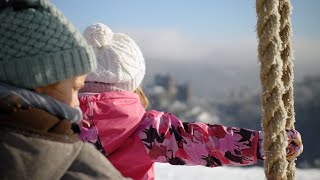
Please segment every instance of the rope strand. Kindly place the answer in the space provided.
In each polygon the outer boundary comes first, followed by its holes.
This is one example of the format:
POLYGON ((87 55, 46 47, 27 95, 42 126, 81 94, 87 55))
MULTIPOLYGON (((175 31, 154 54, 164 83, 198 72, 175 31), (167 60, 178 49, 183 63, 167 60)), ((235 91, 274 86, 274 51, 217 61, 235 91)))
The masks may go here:
MULTIPOLYGON (((287 112, 286 128, 293 129, 295 120, 294 104, 293 89, 293 79, 294 75, 293 70, 293 60, 291 40, 292 35, 291 22, 291 18, 292 8, 291 4, 289 0, 280 0, 279 8, 279 12, 281 16, 280 23, 280 36, 282 43, 281 58, 284 64, 283 67, 283 74, 282 78, 285 88, 285 93, 282 98, 287 112)), ((287 180, 291 180, 295 179, 295 160, 289 162, 287 169, 287 180)))
POLYGON ((263 146, 266 153, 266 159, 264 163, 265 168, 265 172, 267 179, 275 180, 279 179, 283 180, 290 179, 294 179, 294 165, 291 161, 288 165, 286 158, 286 151, 287 143, 286 127, 293 128, 294 119, 293 100, 293 79, 291 43, 291 21, 290 17, 291 13, 291 6, 289 0, 256 0, 257 22, 257 35, 259 39, 258 54, 261 65, 260 70, 260 77, 262 88, 261 100, 263 117, 262 118, 262 127, 265 133, 265 138, 263 146))

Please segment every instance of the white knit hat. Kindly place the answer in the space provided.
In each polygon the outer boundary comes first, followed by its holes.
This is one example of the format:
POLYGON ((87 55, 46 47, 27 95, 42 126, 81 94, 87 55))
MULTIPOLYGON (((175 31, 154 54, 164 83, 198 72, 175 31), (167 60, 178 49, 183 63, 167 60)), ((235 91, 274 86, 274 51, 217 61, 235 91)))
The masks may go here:
POLYGON ((93 47, 97 60, 98 67, 96 71, 88 75, 86 80, 86 84, 82 91, 83 92, 91 92, 120 91, 134 91, 141 83, 144 77, 145 73, 145 62, 141 51, 136 43, 128 36, 124 34, 118 33, 113 33, 110 28, 103 24, 99 23, 98 24, 94 24, 87 27, 84 32, 84 36, 90 46, 91 45, 93 47))

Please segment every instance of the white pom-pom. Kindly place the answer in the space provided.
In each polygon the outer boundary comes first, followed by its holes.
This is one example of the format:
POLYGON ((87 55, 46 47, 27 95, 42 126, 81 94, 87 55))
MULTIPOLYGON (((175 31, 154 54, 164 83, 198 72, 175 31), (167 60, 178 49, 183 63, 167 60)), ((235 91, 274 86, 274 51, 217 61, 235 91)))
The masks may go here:
POLYGON ((112 39, 114 34, 111 30, 110 28, 103 24, 99 23, 95 24, 94 24, 87 27, 84 32, 84 36, 88 44, 94 47, 98 47, 100 48, 104 46, 110 45, 112 43, 112 39))

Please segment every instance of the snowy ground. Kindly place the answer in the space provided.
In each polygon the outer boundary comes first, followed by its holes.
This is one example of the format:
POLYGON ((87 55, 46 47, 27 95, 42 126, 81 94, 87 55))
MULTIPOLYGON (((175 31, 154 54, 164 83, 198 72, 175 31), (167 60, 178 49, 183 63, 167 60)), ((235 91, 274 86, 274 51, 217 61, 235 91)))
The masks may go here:
MULTIPOLYGON (((173 166, 165 164, 156 163, 155 170, 155 179, 158 180, 214 180, 261 180, 265 179, 263 169, 258 167, 243 168, 237 167, 224 167, 208 168, 200 166, 173 166)), ((297 169, 296 174, 296 180, 320 180, 320 169, 297 169)))

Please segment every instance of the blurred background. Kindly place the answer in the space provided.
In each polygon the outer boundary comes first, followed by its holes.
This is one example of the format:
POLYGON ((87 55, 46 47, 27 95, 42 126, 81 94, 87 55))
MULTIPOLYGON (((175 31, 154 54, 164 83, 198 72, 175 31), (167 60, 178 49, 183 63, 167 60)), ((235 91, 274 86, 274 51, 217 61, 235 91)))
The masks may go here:
MULTIPOLYGON (((156 1, 144 0, 134 1, 116 0, 90 1, 68 0, 51 0, 75 25, 81 32, 87 26, 93 23, 101 22, 107 25, 115 32, 120 32, 130 35, 140 46, 146 60, 147 71, 143 86, 151 101, 151 108, 154 109, 172 112, 185 121, 201 121, 207 123, 241 127, 260 130, 261 122, 259 65, 257 55, 256 20, 255 0, 230 0, 226 1, 210 0, 195 1, 187 0, 168 0, 156 1)), ((310 168, 320 168, 320 144, 318 139, 320 123, 319 119, 320 111, 320 23, 319 19, 320 15, 320 0, 292 0, 293 10, 292 20, 293 28, 293 45, 294 55, 296 128, 301 132, 304 144, 304 152, 297 161, 297 167, 305 169, 310 168)))

